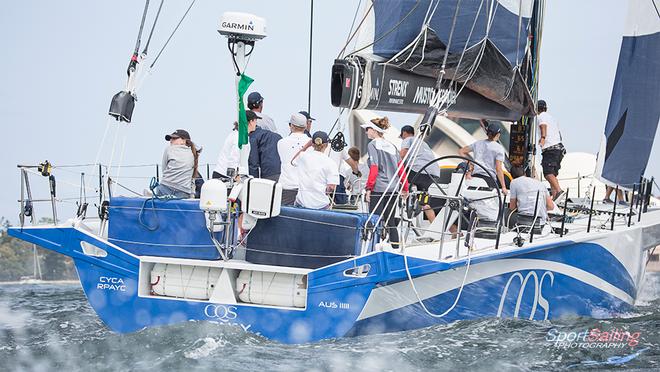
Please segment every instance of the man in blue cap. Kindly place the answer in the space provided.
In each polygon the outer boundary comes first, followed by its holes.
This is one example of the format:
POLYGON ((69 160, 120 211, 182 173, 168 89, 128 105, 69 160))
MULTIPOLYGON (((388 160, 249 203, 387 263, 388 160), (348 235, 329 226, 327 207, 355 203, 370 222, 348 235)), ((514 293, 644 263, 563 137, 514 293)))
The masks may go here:
POLYGON ((489 187, 494 188, 499 186, 493 182, 493 178, 496 178, 504 194, 508 193, 505 183, 503 170, 504 166, 505 152, 503 147, 498 143, 501 133, 501 129, 499 125, 495 123, 489 123, 486 128, 486 132, 488 139, 478 141, 459 150, 459 155, 465 157, 471 152, 473 153, 472 158, 486 169, 470 164, 469 174, 475 177, 484 179, 489 187))
POLYGON ((277 148, 277 144, 282 137, 279 134, 257 127, 256 122, 261 117, 251 110, 247 110, 246 115, 248 123, 248 127, 250 147, 250 151, 248 163, 249 167, 249 173, 254 177, 269 179, 274 181, 278 181, 281 173, 281 162, 277 148))
POLYGON ((306 120, 306 128, 304 132, 307 136, 311 138, 312 137, 311 133, 312 121, 315 121, 315 118, 311 117, 311 115, 306 111, 299 111, 299 113, 305 116, 306 120))
POLYGON ((253 92, 248 95, 247 102, 248 108, 256 113, 261 119, 257 119, 257 127, 268 130, 275 133, 278 133, 277 128, 272 118, 262 112, 263 108, 263 104, 264 98, 259 92, 253 92))

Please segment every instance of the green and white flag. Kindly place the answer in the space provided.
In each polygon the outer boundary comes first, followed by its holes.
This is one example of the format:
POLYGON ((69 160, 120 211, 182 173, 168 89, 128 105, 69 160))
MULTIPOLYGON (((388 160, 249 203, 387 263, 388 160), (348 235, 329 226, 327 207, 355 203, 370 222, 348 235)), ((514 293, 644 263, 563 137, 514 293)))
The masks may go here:
POLYGON ((238 141, 238 147, 241 148, 245 144, 249 144, 248 133, 248 127, 243 97, 246 92, 251 84, 255 80, 246 75, 242 74, 240 80, 238 84, 238 103, 239 111, 238 130, 239 134, 238 141))

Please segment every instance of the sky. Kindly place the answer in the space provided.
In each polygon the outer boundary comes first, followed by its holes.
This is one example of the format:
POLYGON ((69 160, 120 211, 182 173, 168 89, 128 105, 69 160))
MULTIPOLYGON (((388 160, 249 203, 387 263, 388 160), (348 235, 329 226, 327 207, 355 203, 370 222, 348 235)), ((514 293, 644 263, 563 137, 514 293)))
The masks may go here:
MULTIPOLYGON (((127 165, 155 164, 160 161, 165 143, 163 136, 178 128, 188 129, 194 142, 203 147, 200 163, 214 163, 235 118, 234 74, 225 39, 216 32, 220 16, 225 11, 249 12, 266 18, 268 36, 257 44, 246 73, 255 79, 250 90, 258 90, 265 98, 264 111, 274 118, 280 129, 284 130, 290 114, 306 108, 309 42, 309 1, 224 1, 198 0, 139 91, 132 123, 128 125, 109 122, 107 113, 111 97, 125 86, 127 63, 132 52, 144 2, 132 0, 87 1, 83 0, 24 0, 3 3, 0 16, 0 118, 5 142, 2 148, 0 214, 17 223, 20 179, 16 164, 36 164, 47 159, 55 165, 88 164, 97 161, 126 165, 118 172, 122 183, 139 192, 147 186, 155 167, 131 168, 127 165)), ((540 94, 557 120, 569 151, 597 152, 607 113, 628 2, 616 0, 549 0, 547 5, 541 53, 540 94)), ((311 112, 317 119, 314 129, 329 130, 339 111, 330 105, 330 69, 346 38, 358 2, 346 0, 317 0, 315 4, 311 112)), ((80 172, 84 172, 89 195, 97 182, 93 167, 82 168, 60 168, 58 174, 58 197, 68 199, 59 212, 60 216, 72 216, 76 208, 74 198, 79 197, 80 172)), ((150 49, 150 58, 154 57, 188 6, 188 1, 166 1, 150 49)), ((47 196, 47 180, 38 176, 30 176, 35 198, 47 196)), ((659 150, 655 145, 647 171, 651 175, 660 175, 659 150)), ((48 204, 37 206, 37 216, 49 215, 48 204)), ((416 116, 398 115, 396 120, 413 122, 416 116)))

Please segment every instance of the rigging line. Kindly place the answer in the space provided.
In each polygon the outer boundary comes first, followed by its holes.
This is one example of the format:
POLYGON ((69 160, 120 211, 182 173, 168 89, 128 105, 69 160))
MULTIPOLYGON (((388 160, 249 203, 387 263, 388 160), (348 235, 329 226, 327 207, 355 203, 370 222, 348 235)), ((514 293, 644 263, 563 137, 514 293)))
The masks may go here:
MULTIPOLYGON (((361 6, 362 0, 359 0, 354 15, 345 44, 345 45, 342 49, 338 57, 339 58, 342 54, 346 47, 350 42, 354 34, 353 33, 354 28, 358 13, 361 6)), ((366 14, 363 19, 363 20, 366 19, 366 14)))
POLYGON ((421 1, 422 0, 418 0, 416 3, 406 15, 396 24, 389 30, 383 34, 377 39, 376 39, 372 42, 364 46, 359 49, 352 52, 349 54, 355 54, 370 47, 374 45, 386 37, 400 26, 416 9, 419 5, 421 1))
POLYGON ((519 0, 519 7, 518 22, 518 26, 516 44, 516 56, 515 65, 518 66, 519 64, 518 60, 519 58, 519 48, 521 31, 522 19, 522 1, 524 0, 519 0))
MULTIPOLYGON (((118 186, 125 190, 126 190, 132 193, 137 196, 141 197, 145 196, 121 184, 115 180, 111 178, 111 182, 116 186, 118 186)), ((116 189, 117 188, 113 189, 113 194, 115 194, 116 189)))
POLYGON ((439 85, 445 73, 446 62, 447 60, 452 41, 456 23, 457 18, 459 13, 461 0, 458 0, 453 18, 448 41, 445 51, 442 64, 440 73, 437 85, 439 85))
POLYGON ((112 117, 108 117, 106 123, 106 127, 103 134, 102 138, 100 142, 98 150, 95 158, 94 165, 98 165, 103 148, 104 148, 107 137, 107 136, 111 122, 113 119, 112 117))
POLYGON ((159 6, 155 17, 149 34, 148 39, 144 48, 142 52, 143 55, 146 55, 149 46, 160 14, 163 6, 164 0, 161 0, 160 4, 159 6))
MULTIPOLYGON (((338 59, 342 57, 351 40, 356 36, 365 20, 366 20, 369 14, 373 8, 373 1, 370 6, 366 11, 363 17, 353 33, 351 35, 349 31, 349 36, 345 44, 338 55, 337 58, 338 59)), ((355 15, 356 17, 359 10, 359 5, 356 11, 355 15)))
POLYGON ((484 0, 481 0, 479 7, 477 11, 467 39, 457 65, 454 72, 454 75, 451 80, 453 81, 455 80, 461 64, 468 47, 470 41, 478 19, 481 13, 481 10, 483 6, 484 0))
POLYGON ((309 57, 308 80, 308 95, 307 110, 308 114, 311 113, 311 101, 312 79, 312 68, 313 46, 313 32, 314 10, 314 0, 311 0, 310 11, 310 22, 309 45, 309 57))
POLYGON ((138 54, 141 41, 141 38, 148 11, 149 4, 150 0, 146 0, 140 25, 134 50, 134 55, 138 54))
POLYGON ((169 36, 165 43, 157 54, 154 60, 150 66, 149 65, 149 69, 153 68, 153 67, 165 49, 168 45, 170 41, 179 28, 182 23, 188 14, 194 4, 195 4, 196 0, 192 0, 186 11, 172 32, 169 36))
MULTIPOLYGON (((120 178, 121 167, 123 160, 125 147, 127 136, 123 134, 122 139, 122 144, 121 148, 119 161, 116 174, 116 178, 120 178)), ((115 186, 112 191, 113 191, 113 194, 116 190, 115 186)))
POLYGON ((660 17, 660 10, 659 12, 658 8, 655 3, 655 0, 651 0, 652 3, 655 9, 656 13, 658 16, 659 19, 660 17))

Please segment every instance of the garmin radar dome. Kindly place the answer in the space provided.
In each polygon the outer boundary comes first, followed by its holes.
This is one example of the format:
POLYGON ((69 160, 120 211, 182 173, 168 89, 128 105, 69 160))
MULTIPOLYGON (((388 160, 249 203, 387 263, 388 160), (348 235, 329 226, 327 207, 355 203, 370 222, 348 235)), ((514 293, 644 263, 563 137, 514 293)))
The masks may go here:
POLYGON ((252 42, 266 38, 266 23, 265 19, 248 13, 232 12, 225 12, 221 17, 218 31, 220 34, 229 38, 247 42, 252 42))

